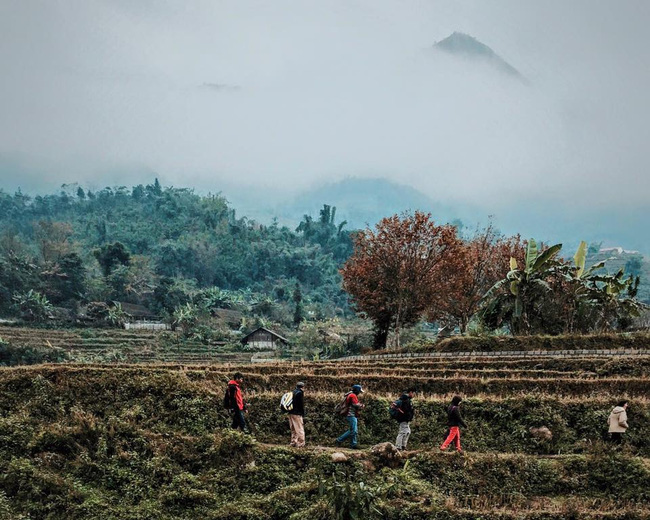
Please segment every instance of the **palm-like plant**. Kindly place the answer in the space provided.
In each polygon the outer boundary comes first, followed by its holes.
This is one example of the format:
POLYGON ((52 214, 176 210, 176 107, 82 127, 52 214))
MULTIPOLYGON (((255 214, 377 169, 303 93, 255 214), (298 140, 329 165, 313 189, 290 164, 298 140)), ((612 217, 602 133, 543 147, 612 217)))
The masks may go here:
POLYGON ((586 268, 587 243, 581 242, 571 264, 557 258, 562 244, 557 244, 541 251, 533 239, 527 246, 524 265, 520 268, 516 260, 511 258, 511 269, 505 278, 494 285, 483 298, 484 304, 481 314, 483 321, 490 326, 499 326, 501 321, 509 322, 511 332, 527 334, 533 329, 545 332, 563 332, 623 329, 647 307, 636 299, 639 279, 632 276, 626 277, 623 270, 614 275, 596 273, 604 267, 605 261, 586 268))
POLYGON ((530 330, 529 314, 541 294, 552 291, 547 281, 550 276, 555 274, 561 264, 556 258, 563 244, 557 244, 540 251, 535 239, 529 239, 527 246, 524 261, 524 265, 520 267, 513 256, 510 260, 510 269, 505 278, 496 283, 485 295, 484 301, 489 302, 483 312, 495 312, 495 305, 502 308, 509 305, 512 307, 508 311, 511 317, 511 332, 528 334, 530 330), (501 290, 507 286, 509 290, 505 293, 501 290))
POLYGON ((593 313, 593 303, 589 295, 589 282, 593 279, 594 273, 604 267, 606 261, 601 261, 587 268, 586 266, 588 247, 586 241, 581 242, 573 258, 573 265, 566 263, 561 265, 558 270, 561 274, 564 284, 566 296, 566 328, 568 332, 573 332, 576 327, 580 328, 580 323, 585 321, 588 323, 582 323, 583 327, 591 327, 590 318, 584 319, 585 316, 591 316, 593 313))
POLYGON ((626 328, 634 317, 638 317, 647 306, 636 299, 640 278, 632 275, 625 277, 624 269, 620 269, 615 275, 596 275, 589 278, 588 296, 598 309, 596 328, 600 330, 609 330, 615 327, 622 329, 626 328))
POLYGON ((173 314, 173 328, 179 327, 187 337, 193 327, 198 323, 200 312, 199 307, 190 303, 176 307, 173 314))
POLYGON ((43 321, 51 315, 53 308, 47 297, 39 292, 30 289, 27 293, 18 293, 13 296, 13 300, 23 319, 30 321, 43 321))
POLYGON ((116 303, 113 307, 109 308, 106 318, 106 321, 110 323, 111 325, 121 327, 123 326, 127 319, 127 314, 123 309, 121 303, 116 303))

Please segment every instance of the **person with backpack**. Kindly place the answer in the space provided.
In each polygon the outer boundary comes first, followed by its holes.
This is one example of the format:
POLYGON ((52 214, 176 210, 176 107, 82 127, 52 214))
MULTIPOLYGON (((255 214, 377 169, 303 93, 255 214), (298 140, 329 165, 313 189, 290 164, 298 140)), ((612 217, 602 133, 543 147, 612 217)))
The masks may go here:
POLYGON ((455 444, 456 449, 458 453, 462 453, 460 438, 460 426, 466 427, 466 423, 463 420, 460 413, 460 405, 462 401, 461 396, 454 396, 447 411, 448 418, 447 425, 449 428, 447 436, 439 449, 444 452, 453 441, 455 444))
POLYGON ((300 448, 305 447, 304 416, 304 382, 298 382, 289 399, 283 398, 284 405, 280 404, 284 411, 288 412, 288 416, 291 433, 291 437, 290 446, 300 448))
POLYGON ((622 435, 625 433, 629 426, 627 420, 627 416, 628 400, 621 400, 612 410, 608 418, 608 422, 610 437, 611 441, 616 444, 622 444, 622 435))
POLYGON ((241 429, 242 432, 249 433, 246 423, 244 413, 246 410, 246 404, 243 398, 241 386, 245 377, 239 372, 234 374, 232 379, 228 383, 224 398, 224 408, 228 409, 230 413, 233 417, 232 426, 233 429, 241 429))
POLYGON ((361 385, 357 384, 351 386, 351 391, 346 393, 342 402, 337 407, 337 413, 345 416, 349 426, 348 430, 335 440, 337 447, 345 440, 350 438, 350 447, 353 449, 359 449, 358 442, 358 421, 359 411, 365 406, 359 400, 358 396, 364 392, 361 385))
POLYGON ((389 411, 390 415, 399 423, 399 427, 396 442, 396 446, 398 450, 402 451, 406 449, 408 440, 411 433, 410 422, 414 416, 414 409, 412 403, 412 399, 416 392, 415 388, 408 388, 401 396, 398 400, 391 403, 389 411))

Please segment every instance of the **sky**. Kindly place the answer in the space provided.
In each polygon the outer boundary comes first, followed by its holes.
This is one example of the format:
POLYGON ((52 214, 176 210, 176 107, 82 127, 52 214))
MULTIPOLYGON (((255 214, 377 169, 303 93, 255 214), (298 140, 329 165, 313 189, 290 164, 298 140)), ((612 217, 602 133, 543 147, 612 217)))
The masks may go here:
POLYGON ((528 227, 524 231, 549 230, 573 220, 597 238, 600 219, 634 245, 650 242, 650 232, 638 223, 650 218, 647 129, 650 113, 650 2, 589 0, 398 1, 394 0, 261 1, 245 0, 0 0, 0 189, 43 192, 74 181, 89 187, 149 182, 157 175, 163 184, 215 192, 254 187, 272 196, 292 195, 316 185, 349 177, 383 177, 412 186, 438 201, 469 206, 482 213, 499 215, 504 228, 528 227), (527 79, 520 82, 485 64, 435 52, 431 46, 455 31, 466 32, 486 44, 527 79))

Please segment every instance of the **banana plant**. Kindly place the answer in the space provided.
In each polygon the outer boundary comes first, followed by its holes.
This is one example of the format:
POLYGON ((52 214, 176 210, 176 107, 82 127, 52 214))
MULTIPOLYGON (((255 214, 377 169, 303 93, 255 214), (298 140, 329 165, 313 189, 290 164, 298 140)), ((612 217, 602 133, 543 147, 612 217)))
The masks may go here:
POLYGON ((540 252, 535 239, 530 239, 528 243, 524 263, 524 268, 520 270, 515 258, 511 257, 510 262, 511 269, 506 277, 510 282, 510 293, 515 296, 514 318, 521 318, 523 313, 526 293, 534 286, 538 286, 547 291, 551 291, 546 279, 559 264, 556 259, 557 255, 562 248, 562 244, 556 244, 540 252))
POLYGON ((564 270, 565 277, 570 281, 586 281, 590 279, 594 272, 603 268, 606 262, 602 261, 595 264, 586 269, 586 263, 588 247, 587 243, 582 240, 573 258, 574 262, 574 265, 568 269, 564 270))
POLYGON ((562 265, 556 258, 563 244, 556 244, 540 251, 535 239, 529 239, 523 265, 519 266, 517 261, 514 257, 510 257, 510 270, 504 279, 496 283, 486 294, 482 300, 489 301, 507 285, 510 293, 514 298, 514 306, 512 316, 517 328, 528 331, 527 307, 534 303, 536 288, 545 291, 550 291, 551 289, 546 279, 562 265))
POLYGON ((620 269, 615 275, 596 275, 589 278, 588 294, 591 302, 599 308, 599 329, 604 330, 612 329, 614 324, 621 326, 621 322, 628 321, 633 317, 637 317, 649 307, 636 299, 640 278, 632 275, 625 277, 624 269, 620 269))

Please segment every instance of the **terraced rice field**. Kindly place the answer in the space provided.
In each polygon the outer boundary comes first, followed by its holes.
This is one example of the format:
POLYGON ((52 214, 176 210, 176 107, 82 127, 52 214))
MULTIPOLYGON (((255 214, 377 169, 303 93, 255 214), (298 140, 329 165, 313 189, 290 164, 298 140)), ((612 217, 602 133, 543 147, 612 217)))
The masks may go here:
POLYGON ((97 329, 60 330, 0 326, 0 338, 13 345, 62 349, 68 353, 73 361, 89 362, 113 358, 117 361, 132 363, 173 362, 189 364, 195 363, 228 362, 249 362, 251 357, 251 353, 233 352, 224 352, 220 346, 208 345, 199 342, 186 340, 181 341, 176 333, 114 329, 107 330, 97 329))
POLYGON ((0 519, 3 508, 16 518, 157 518, 232 518, 263 519, 334 518, 336 507, 358 512, 361 518, 416 519, 432 518, 535 519, 590 518, 650 518, 650 356, 639 351, 633 354, 521 355, 388 358, 258 364, 234 363, 69 364, 0 369, 0 519), (334 440, 346 427, 332 412, 337 401, 352 383, 363 384, 365 408, 360 419, 360 451, 343 450, 348 462, 333 462, 334 440), (397 425, 388 415, 388 405, 407 386, 418 387, 409 451, 391 462, 374 453, 371 447, 396 438, 397 425), (289 435, 286 417, 278 409, 279 398, 300 380, 305 382, 307 449, 287 449, 289 435), (228 428, 230 418, 221 405, 225 383, 235 371, 243 372, 253 436, 233 434, 228 428), (464 396, 463 413, 469 427, 462 432, 465 456, 437 451, 445 430, 445 408, 454 393, 464 396), (607 418, 613 405, 622 397, 630 400, 628 431, 622 449, 614 449, 607 439, 607 418), (544 439, 533 432, 542 426, 549 429, 553 437, 544 439), (346 488, 347 503, 336 491, 337 482, 346 488))

